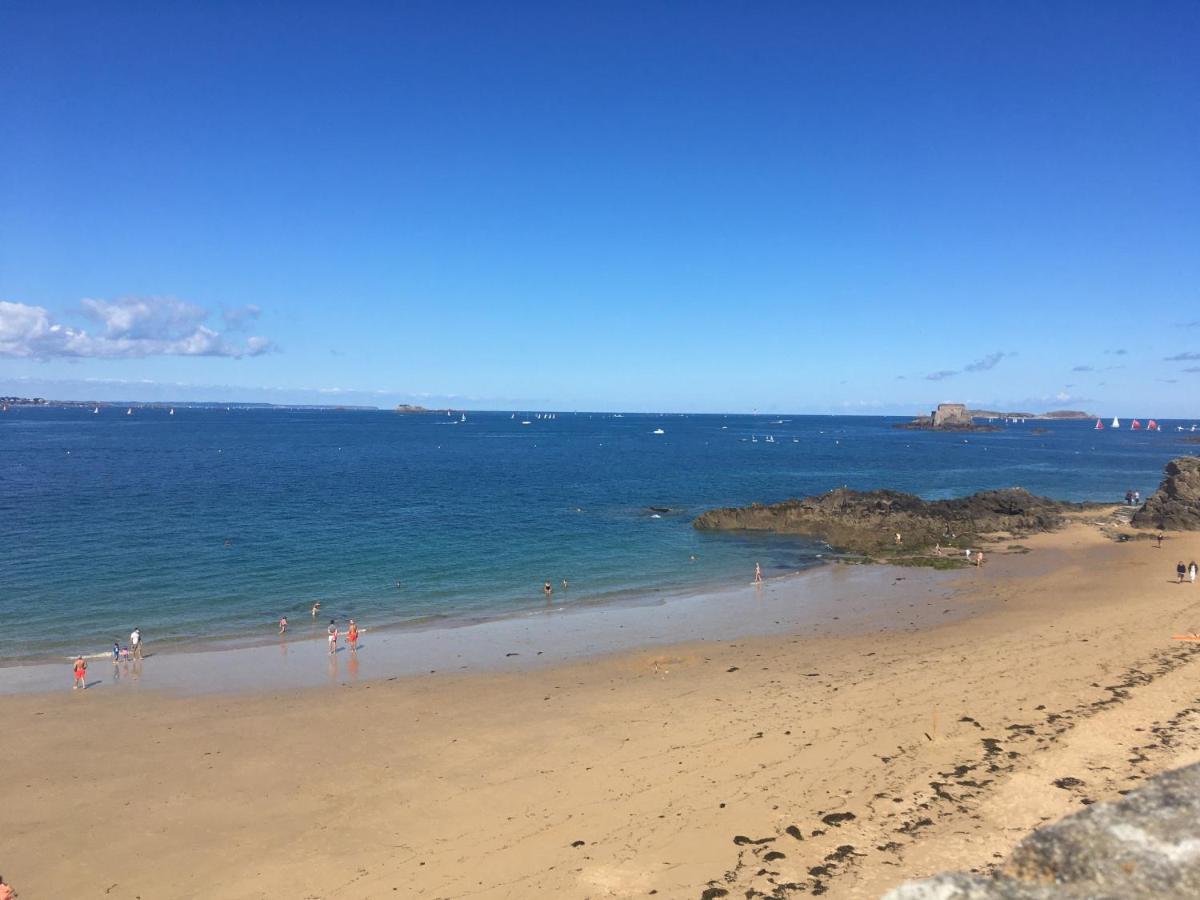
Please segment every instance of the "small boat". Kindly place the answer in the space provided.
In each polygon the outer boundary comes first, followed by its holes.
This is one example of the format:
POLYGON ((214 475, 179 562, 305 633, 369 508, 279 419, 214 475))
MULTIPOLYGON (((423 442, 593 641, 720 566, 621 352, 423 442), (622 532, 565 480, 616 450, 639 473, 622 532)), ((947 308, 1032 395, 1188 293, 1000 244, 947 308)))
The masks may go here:
POLYGON ((515 413, 513 413, 510 417, 510 419, 515 419, 515 413))
POLYGON ((1114 417, 1110 426, 1115 429, 1120 428, 1120 423, 1118 418, 1114 417))
POLYGON ((464 412, 461 416, 460 421, 462 423, 464 423, 468 420, 464 412))
POLYGON ((173 408, 172 407, 169 411, 169 415, 173 416, 175 413, 175 409, 173 408))
POLYGON ((134 414, 132 408, 127 408, 126 416, 130 415, 134 414))
POLYGON ((1104 426, 1101 420, 1098 418, 1095 423, 1094 430, 1103 430, 1104 426))
POLYGON ((775 443, 775 439, 772 435, 768 435, 765 439, 765 442, 770 443, 775 443))
POLYGON ((1146 429, 1149 431, 1156 431, 1160 430, 1160 429, 1156 421, 1152 419, 1150 419, 1147 424, 1146 429))
POLYGON ((665 434, 665 431, 661 428, 656 428, 652 433, 652 434, 657 435, 661 435, 665 434))
POLYGON ((751 441, 753 443, 757 443, 758 441, 757 437, 756 436, 752 436, 751 441))
POLYGON ((523 420, 520 425, 526 426, 530 425, 533 423, 529 420, 523 420))
POLYGON ((1142 427, 1138 419, 1134 419, 1131 424, 1130 427, 1131 430, 1140 430, 1142 427))
POLYGON ((93 414, 98 414, 99 412, 99 408, 97 407, 96 406, 93 410, 93 414))

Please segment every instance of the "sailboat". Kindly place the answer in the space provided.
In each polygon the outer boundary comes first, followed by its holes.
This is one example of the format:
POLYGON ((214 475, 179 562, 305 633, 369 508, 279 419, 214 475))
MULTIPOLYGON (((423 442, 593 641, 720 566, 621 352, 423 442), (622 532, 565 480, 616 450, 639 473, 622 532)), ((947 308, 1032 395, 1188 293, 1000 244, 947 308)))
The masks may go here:
POLYGON ((1133 430, 1140 430, 1142 427, 1138 419, 1134 419, 1131 424, 1130 429, 1133 430))
POLYGON ((175 409, 173 408, 172 407, 169 411, 169 415, 173 416, 175 413, 175 409))
POLYGON ((132 415, 133 411, 132 408, 127 408, 127 412, 126 415, 132 415))
POLYGON ((1120 423, 1118 418, 1114 417, 1110 426, 1115 429, 1120 427, 1120 423))
POLYGON ((97 407, 96 406, 93 410, 93 414, 98 414, 99 412, 99 408, 97 407))
POLYGON ((1095 424, 1094 430, 1103 430, 1104 426, 1101 420, 1098 418, 1095 424))
POLYGON ((463 413, 460 419, 460 423, 465 423, 467 420, 465 413, 463 413))
POLYGON ((1160 430, 1160 429, 1156 421, 1151 418, 1148 422, 1146 427, 1148 431, 1156 431, 1160 430))

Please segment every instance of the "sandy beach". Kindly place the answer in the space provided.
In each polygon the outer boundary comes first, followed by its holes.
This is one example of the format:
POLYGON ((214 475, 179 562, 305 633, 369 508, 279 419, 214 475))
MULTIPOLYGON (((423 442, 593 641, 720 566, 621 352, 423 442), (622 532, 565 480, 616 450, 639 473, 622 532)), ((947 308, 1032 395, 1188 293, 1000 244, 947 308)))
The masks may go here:
MULTIPOLYGON (((534 898, 787 896, 876 897, 903 880, 950 868, 987 869, 1032 827, 1118 793, 1165 769, 1200 759, 1200 645, 1171 639, 1200 625, 1200 585, 1175 584, 1174 563, 1200 557, 1200 535, 1171 534, 1161 550, 1150 539, 1117 543, 1088 521, 1056 533, 1021 540, 1028 553, 990 552, 986 567, 949 573, 874 566, 864 575, 839 566, 821 570, 829 596, 801 616, 813 577, 785 579, 731 601, 723 640, 683 629, 687 604, 656 607, 678 617, 644 640, 583 638, 547 656, 528 631, 495 638, 492 664, 470 650, 471 668, 432 666, 384 676, 365 645, 358 680, 271 682, 263 689, 198 690, 205 664, 174 679, 71 694, 67 665, 54 692, 38 687, 0 697, 4 726, 0 870, 25 898, 534 898), (521 657, 498 657, 507 640, 521 657), (756 601, 765 615, 749 624, 756 601)), ((624 628, 647 627, 646 610, 633 610, 624 628)), ((573 620, 581 636, 600 627, 573 620)))

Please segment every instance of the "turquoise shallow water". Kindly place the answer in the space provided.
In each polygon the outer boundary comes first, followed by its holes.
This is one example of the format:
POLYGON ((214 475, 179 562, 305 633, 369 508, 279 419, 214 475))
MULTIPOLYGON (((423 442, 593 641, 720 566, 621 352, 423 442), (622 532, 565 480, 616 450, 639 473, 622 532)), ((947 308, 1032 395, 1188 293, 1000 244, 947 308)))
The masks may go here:
POLYGON ((711 506, 777 500, 846 485, 857 488, 891 487, 937 498, 1011 484, 1065 499, 1118 499, 1129 488, 1152 492, 1168 459, 1190 451, 1167 422, 1165 432, 1091 431, 1091 423, 1051 423, 1047 434, 1034 434, 1035 424, 1013 425, 1001 433, 961 436, 895 430, 894 420, 867 417, 669 416, 558 413, 553 419, 518 413, 469 413, 465 424, 441 415, 401 416, 390 412, 180 409, 172 416, 159 409, 91 411, 14 408, 0 417, 0 536, 6 559, 0 570, 0 658, 7 662, 100 650, 138 624, 158 649, 210 640, 257 642, 271 636, 280 615, 307 629, 311 602, 321 599, 324 618, 353 616, 374 626, 491 616, 544 606, 542 581, 556 584, 555 604, 588 602, 746 580, 759 560, 768 574, 814 565, 827 548, 800 540, 698 534, 690 518, 711 506), (655 519, 650 506, 672 509, 655 519))

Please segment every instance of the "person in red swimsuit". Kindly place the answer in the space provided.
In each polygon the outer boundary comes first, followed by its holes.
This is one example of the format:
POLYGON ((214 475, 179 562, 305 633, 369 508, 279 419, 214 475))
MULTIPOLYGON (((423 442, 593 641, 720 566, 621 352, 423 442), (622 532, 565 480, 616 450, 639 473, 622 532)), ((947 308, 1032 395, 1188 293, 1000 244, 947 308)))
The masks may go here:
POLYGON ((74 662, 74 671, 73 690, 80 689, 86 689, 86 677, 87 663, 80 655, 74 662))
POLYGON ((356 652, 359 635, 358 627, 353 619, 350 619, 348 624, 347 639, 350 648, 352 652, 356 652))

